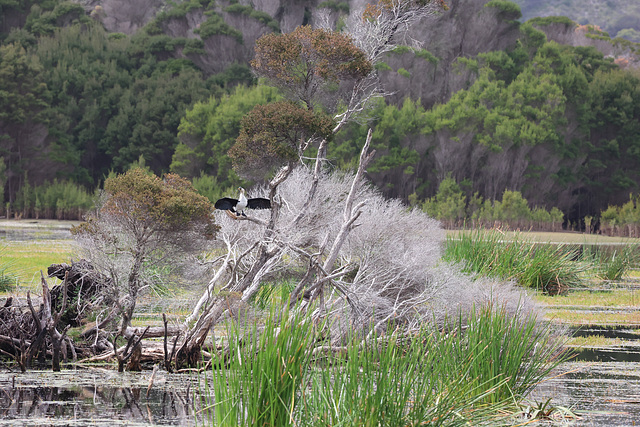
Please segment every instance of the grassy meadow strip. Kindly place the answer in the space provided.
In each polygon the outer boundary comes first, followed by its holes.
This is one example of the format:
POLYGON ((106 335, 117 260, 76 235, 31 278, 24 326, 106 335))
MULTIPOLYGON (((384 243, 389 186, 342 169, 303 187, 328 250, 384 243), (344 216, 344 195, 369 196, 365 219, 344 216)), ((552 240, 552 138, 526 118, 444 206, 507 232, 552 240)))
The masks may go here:
POLYGON ((322 325, 316 325, 306 316, 289 313, 277 316, 273 310, 266 318, 264 325, 252 324, 246 330, 232 323, 227 327, 229 350, 212 362, 212 376, 205 376, 203 403, 205 424, 220 426, 340 426, 417 425, 450 426, 473 425, 495 422, 524 398, 529 391, 563 360, 562 345, 547 328, 539 325, 534 318, 521 319, 508 317, 506 311, 486 306, 475 311, 464 331, 459 326, 446 333, 427 328, 411 333, 403 333, 399 330, 384 336, 373 334, 365 339, 355 334, 343 347, 317 347, 324 339, 322 325))
POLYGON ((486 230, 478 229, 471 232, 457 234, 456 237, 448 236, 445 243, 444 259, 449 262, 463 263, 465 271, 491 277, 496 277, 502 279, 514 279, 518 284, 552 294, 562 293, 571 288, 582 286, 583 282, 583 275, 588 269, 588 265, 576 261, 578 257, 577 249, 571 249, 563 245, 556 246, 533 243, 516 236, 512 239, 506 240, 504 235, 496 230, 486 230))
POLYGON ((558 323, 571 325, 592 326, 617 326, 624 325, 627 327, 640 327, 640 312, 636 311, 624 312, 609 311, 595 312, 586 312, 582 310, 551 310, 544 316, 554 323, 558 323))
POLYGON ((54 263, 68 262, 72 256, 73 252, 73 241, 69 240, 45 240, 43 241, 16 241, 4 243, 0 243, 0 270, 6 267, 6 272, 17 278, 19 286, 25 286, 29 288, 38 287, 40 283, 40 271, 42 270, 46 276, 47 267, 54 263))
POLYGON ((569 307, 582 307, 586 308, 597 307, 637 307, 640 303, 640 290, 630 289, 619 289, 615 291, 593 292, 588 290, 572 292, 566 295, 559 297, 553 297, 541 294, 534 294, 534 299, 548 307, 560 306, 569 307))

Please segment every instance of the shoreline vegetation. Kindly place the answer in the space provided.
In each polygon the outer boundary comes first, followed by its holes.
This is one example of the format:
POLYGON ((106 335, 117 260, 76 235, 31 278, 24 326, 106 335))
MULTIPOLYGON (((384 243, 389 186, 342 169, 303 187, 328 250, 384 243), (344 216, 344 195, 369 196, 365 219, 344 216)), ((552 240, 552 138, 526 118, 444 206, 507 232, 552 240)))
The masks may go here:
MULTIPOLYGON (((606 236, 640 238, 640 195, 630 194, 628 201, 619 205, 609 205, 598 213, 584 216, 572 221, 567 220, 565 213, 556 207, 548 209, 532 205, 520 191, 505 190, 499 199, 482 198, 476 194, 470 198, 450 175, 440 183, 436 196, 419 201, 415 193, 408 197, 409 204, 420 209, 441 222, 442 226, 447 230, 472 229, 482 228, 487 229, 526 230, 538 233, 557 232, 581 232, 606 236)), ((5 224, 10 227, 13 220, 27 224, 56 224, 56 219, 64 223, 64 220, 81 221, 95 206, 101 192, 100 188, 96 188, 92 193, 87 191, 80 185, 68 182, 62 183, 56 182, 31 189, 25 192, 20 200, 0 208, 0 227, 5 224)), ((204 176, 190 181, 196 191, 213 202, 220 196, 231 191, 232 187, 212 191, 212 183, 215 188, 215 182, 204 176)), ((145 168, 144 158, 140 157, 138 164, 145 168)))
MULTIPOLYGON (((618 339, 599 336, 588 338, 564 338, 549 347, 546 356, 538 360, 527 359, 526 351, 517 354, 517 358, 502 361, 500 367, 480 363, 489 351, 500 352, 500 348, 479 350, 485 342, 517 342, 516 337, 506 338, 509 334, 537 336, 531 319, 517 324, 504 313, 490 309, 473 314, 466 328, 484 325, 474 339, 469 336, 443 339, 432 331, 425 330, 408 342, 403 335, 373 336, 369 343, 385 342, 386 351, 374 345, 362 353, 362 344, 340 348, 327 347, 313 356, 314 363, 324 363, 338 368, 334 376, 323 376, 312 370, 309 376, 291 376, 292 382, 279 391, 264 387, 265 381, 253 382, 251 371, 242 371, 242 362, 229 358, 230 353, 212 354, 211 366, 224 366, 223 370, 213 369, 210 381, 205 375, 205 391, 201 407, 214 409, 203 413, 205 423, 220 425, 237 425, 236 418, 225 420, 223 413, 235 413, 239 418, 238 405, 252 405, 254 419, 273 419, 284 425, 283 419, 292 420, 296 417, 334 424, 348 415, 359 422, 384 422, 393 410, 398 420, 411 418, 438 417, 444 425, 456 425, 449 410, 444 407, 455 408, 455 417, 480 422, 494 419, 498 410, 503 421, 507 415, 516 418, 524 416, 518 411, 521 406, 508 404, 515 386, 500 379, 534 375, 518 385, 521 398, 553 368, 565 361, 569 354, 559 350, 617 347, 626 344, 618 339), (417 372, 425 361, 417 356, 427 341, 439 351, 467 348, 471 352, 452 355, 452 360, 458 357, 463 367, 462 376, 454 376, 461 371, 450 364, 436 365, 437 359, 429 359, 434 373, 445 376, 454 387, 449 389, 447 396, 425 394, 423 387, 433 379, 406 375, 417 372), (334 383, 338 371, 379 385, 381 390, 370 395, 355 395, 358 399, 344 400, 342 392, 356 386, 343 378, 344 383, 334 383), (397 394, 391 402, 384 396, 399 392, 383 388, 392 384, 377 375, 380 366, 384 366, 401 380, 412 386, 405 390, 407 401, 397 394), (546 369, 523 373, 516 370, 510 375, 508 370, 524 364, 544 364, 546 369), (425 397, 424 408, 417 412, 410 396, 419 392, 425 397), (240 401, 233 398, 235 392, 256 395, 256 401, 240 401), (299 386, 305 382, 311 384, 312 395, 303 391, 299 386), (480 380, 472 384, 464 379, 465 373, 480 380), (287 405, 269 404, 279 398, 286 398, 287 405), (213 405, 219 392, 225 406, 213 405), (370 410, 380 405, 386 408, 384 413, 370 410), (353 371, 350 360, 365 370, 353 371), (504 390, 509 396, 499 394, 497 390, 504 390), (521 331, 519 325, 528 325, 521 331)), ((634 307, 640 299, 640 293, 634 289, 622 290, 620 284, 612 286, 620 292, 590 290, 586 280, 582 291, 572 289, 561 296, 551 296, 538 290, 533 294, 536 301, 547 308, 545 319, 554 324, 569 326, 586 325, 627 325, 636 312, 620 313, 575 313, 575 307, 634 307)), ((638 239, 571 233, 506 232, 493 230, 448 230, 445 246, 462 243, 467 245, 490 242, 498 252, 505 252, 504 248, 517 242, 528 253, 532 247, 548 242, 557 247, 576 245, 638 248, 638 239)), ((45 262, 67 262, 73 254, 72 239, 67 240, 0 242, 2 264, 8 262, 10 272, 18 258, 25 260, 20 265, 28 277, 29 264, 39 259, 39 248, 47 260, 31 268, 32 281, 22 282, 18 293, 35 290, 39 280, 36 274, 45 262)), ((261 355, 252 362, 269 369, 278 369, 278 358, 285 354, 300 358, 293 366, 305 366, 310 363, 309 355, 295 355, 299 348, 283 348, 275 352, 256 351, 278 342, 277 336, 264 335, 265 340, 246 345, 233 344, 229 350, 246 358, 261 355)), ((71 229, 77 222, 49 220, 0 220, 0 230, 23 230, 37 234, 42 231, 71 229)), ((213 334, 226 339, 240 339, 242 334, 238 328, 258 328, 264 332, 262 321, 271 322, 287 337, 290 332, 290 317, 274 319, 268 316, 256 323, 256 319, 228 325, 226 330, 218 330, 213 334)), ((152 299, 141 303, 134 323, 154 324, 164 305, 152 299)), ((289 343, 323 339, 314 328, 305 328, 305 334, 292 335, 289 343)), ((564 408, 549 406, 549 410, 562 418, 572 418, 576 415, 564 408)), ((597 274, 583 266, 577 273, 584 280, 597 274)), ((630 263, 624 273, 626 279, 635 274, 630 263)), ((279 292, 273 292, 264 299, 278 298, 279 292)), ((513 279, 511 273, 500 273, 502 278, 513 279)), ((552 340, 547 329, 541 337, 552 340)), ((81 333, 73 328, 68 333, 75 335, 81 333)), ((9 291, 0 293, 0 297, 13 294, 9 291)), ((549 256, 559 258, 557 252, 550 252, 549 256)), ((181 317, 176 313, 170 313, 171 318, 181 317)), ((495 274, 485 270, 482 274, 495 274)), ((565 262, 577 263, 575 259, 565 262)))

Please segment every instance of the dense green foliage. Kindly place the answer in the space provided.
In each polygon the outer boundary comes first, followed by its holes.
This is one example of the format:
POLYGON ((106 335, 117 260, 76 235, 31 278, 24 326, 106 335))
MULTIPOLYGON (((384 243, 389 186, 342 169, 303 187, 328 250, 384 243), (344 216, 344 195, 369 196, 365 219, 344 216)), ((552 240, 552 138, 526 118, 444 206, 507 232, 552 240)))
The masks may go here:
MULTIPOLYGON (((142 155, 151 170, 157 173, 167 172, 178 142, 178 126, 187 109, 196 102, 224 92, 221 88, 232 82, 253 80, 245 66, 236 66, 232 75, 213 76, 210 80, 189 60, 173 58, 170 54, 177 46, 198 50, 197 40, 175 39, 153 32, 155 21, 132 38, 121 34, 108 34, 86 15, 82 7, 74 3, 55 1, 35 1, 31 9, 10 2, 1 6, 11 12, 25 17, 25 27, 2 34, 0 62, 0 156, 3 167, 3 202, 9 202, 10 210, 27 216, 70 217, 65 206, 57 206, 55 201, 38 199, 35 189, 59 187, 61 182, 78 187, 77 191, 92 192, 111 171, 123 172, 142 155)), ((70 199, 59 203, 72 205, 69 209, 86 208, 85 204, 70 199)), ((187 6, 183 5, 173 13, 160 14, 159 20, 171 18, 187 6)), ((201 7, 200 3, 189 3, 189 7, 201 7)))
POLYGON ((523 19, 527 20, 539 16, 566 16, 579 23, 596 25, 604 29, 612 37, 623 37, 636 42, 640 42, 640 4, 634 0, 613 0, 589 2, 581 0, 512 0, 521 6, 523 19))
POLYGON ((630 196, 629 200, 621 206, 609 205, 607 209, 602 211, 600 215, 600 229, 604 234, 631 237, 640 237, 640 196, 630 196))
POLYGON ((31 187, 28 181, 23 186, 17 197, 14 206, 15 211, 24 218, 28 218, 32 217, 39 218, 71 219, 76 220, 82 219, 84 214, 89 210, 94 207, 94 195, 81 186, 72 182, 66 181, 61 182, 54 178, 53 182, 47 182, 39 186, 31 187))
POLYGON ((564 214, 555 207, 548 211, 540 207, 532 209, 519 191, 504 190, 501 200, 485 200, 475 192, 469 200, 461 187, 469 183, 463 183, 459 185, 449 176, 439 183, 438 194, 422 203, 422 209, 435 218, 440 219, 446 228, 454 228, 466 225, 474 228, 479 227, 489 228, 494 227, 513 229, 545 231, 560 231, 562 227, 564 214))
MULTIPOLYGON (((406 99, 401 106, 378 103, 372 111, 374 131, 372 144, 379 152, 376 162, 368 169, 372 178, 388 195, 405 197, 413 202, 421 202, 434 196, 440 183, 449 176, 460 184, 467 200, 497 200, 506 190, 518 192, 532 204, 548 211, 557 206, 573 221, 586 215, 596 215, 610 203, 623 203, 629 192, 637 192, 640 184, 640 148, 637 138, 640 115, 640 75, 635 70, 622 70, 596 50, 589 47, 571 47, 545 41, 545 35, 525 23, 521 28, 521 37, 512 50, 483 53, 476 58, 460 61, 460 66, 478 75, 469 88, 456 93, 444 104, 425 110, 419 100, 406 99)), ((353 125, 338 136, 330 152, 341 166, 348 167, 361 145, 369 123, 364 125, 353 125)))
POLYGON ((321 328, 308 318, 287 313, 278 317, 272 312, 263 325, 253 324, 246 330, 236 324, 228 326, 229 352, 235 356, 227 359, 222 353, 214 362, 211 382, 206 377, 203 407, 208 408, 208 423, 212 425, 328 426, 357 425, 420 425, 447 426, 480 425, 497 421, 498 411, 516 406, 533 387, 564 359, 561 349, 562 342, 554 338, 549 327, 539 327, 534 317, 513 317, 498 307, 484 306, 475 311, 464 328, 454 320, 451 327, 457 329, 456 333, 443 334, 426 327, 412 334, 396 331, 384 336, 375 332, 365 339, 354 336, 342 347, 328 347, 314 350, 314 341, 322 339, 321 328), (323 369, 309 369, 309 363, 319 364, 323 369))
MULTIPOLYGON (((194 0, 177 3, 162 11, 136 35, 108 34, 76 4, 59 0, 36 0, 26 3, 7 1, 0 5, 2 12, 21 19, 21 26, 0 34, 0 190, 3 211, 18 214, 69 217, 76 214, 61 213, 51 200, 45 208, 34 197, 34 188, 73 184, 90 195, 111 171, 123 172, 142 156, 154 174, 173 172, 195 179, 212 199, 243 182, 233 170, 228 151, 240 133, 240 121, 254 106, 281 100, 275 90, 264 86, 233 89, 238 83, 256 83, 247 63, 233 64, 217 75, 207 76, 191 58, 205 54, 205 40, 219 33, 242 42, 243 34, 224 20, 242 14, 275 30, 276 21, 249 6, 194 0), (198 10, 205 18, 194 38, 173 38, 164 32, 172 20, 181 20, 198 10)), ((401 105, 387 105, 381 100, 371 106, 369 123, 346 126, 328 149, 328 156, 340 167, 352 167, 370 125, 374 130, 372 143, 378 154, 368 170, 370 179, 387 194, 421 205, 445 221, 473 220, 483 209, 488 213, 506 192, 518 192, 533 210, 519 220, 556 226, 558 215, 551 215, 553 207, 562 210, 565 220, 581 224, 585 215, 600 225, 599 216, 609 205, 623 205, 640 184, 640 74, 632 69, 622 69, 594 48, 562 46, 551 42, 530 24, 511 23, 520 30, 520 38, 507 50, 482 53, 475 57, 460 57, 453 68, 470 76, 467 88, 428 110, 419 99, 406 98, 401 105), (450 176, 460 187, 465 202, 437 200, 437 189, 450 176), (467 204, 463 214, 456 204, 467 204)), ((316 110, 339 111, 341 99, 337 84, 368 74, 372 66, 342 35, 303 27, 287 35, 271 34, 259 43, 255 65, 258 72, 286 91, 316 110)), ((517 4, 502 0, 492 0, 485 5, 510 22, 520 16, 517 4)), ((439 59, 429 52, 402 46, 388 56, 411 53, 431 67, 439 67, 439 59)), ((398 79, 420 79, 415 68, 397 68, 398 79)), ((345 13, 348 4, 329 0, 320 6, 345 13)), ((570 23, 566 18, 539 18, 534 23, 570 23)), ((520 1, 526 19, 532 4, 520 1)), ((68 201, 71 212, 85 203, 68 201)), ((487 221, 500 219, 498 214, 485 214, 487 221)), ((377 70, 390 66, 378 62, 377 70)), ((593 37, 605 37, 594 29, 593 37)), ((620 27, 632 31, 634 25, 620 27)))
POLYGON ((243 117, 257 105, 267 104, 282 99, 276 89, 266 86, 249 87, 239 86, 231 94, 218 98, 211 98, 206 102, 198 102, 191 109, 187 111, 179 126, 179 137, 180 141, 175 150, 171 165, 171 171, 186 177, 198 177, 202 173, 214 177, 218 185, 225 188, 240 184, 239 178, 232 168, 231 159, 227 154, 228 150, 232 147, 240 132, 240 123, 243 117))

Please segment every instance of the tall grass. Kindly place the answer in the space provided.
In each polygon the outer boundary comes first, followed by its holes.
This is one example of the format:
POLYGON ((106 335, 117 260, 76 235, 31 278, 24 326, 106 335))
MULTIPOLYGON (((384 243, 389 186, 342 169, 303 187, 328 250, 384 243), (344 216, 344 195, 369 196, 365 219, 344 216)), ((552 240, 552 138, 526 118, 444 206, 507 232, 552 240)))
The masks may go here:
POLYGON ((595 275, 602 280, 615 281, 621 280, 638 261, 638 245, 629 245, 620 250, 616 249, 612 250, 598 249, 592 249, 586 246, 583 254, 583 258, 592 264, 595 275))
POLYGON ((463 263, 465 271, 491 277, 497 277, 503 279, 513 279, 520 285, 540 290, 552 294, 565 293, 568 289, 581 286, 582 281, 581 274, 588 268, 582 263, 576 261, 578 252, 563 245, 554 246, 538 244, 525 240, 518 236, 512 240, 505 240, 503 235, 499 231, 478 229, 467 233, 459 233, 456 237, 448 236, 445 244, 444 259, 450 262, 463 263))
POLYGON ((228 329, 229 350, 226 357, 218 358, 213 364, 212 380, 206 382, 204 407, 208 409, 206 422, 212 425, 307 426, 397 426, 420 425, 447 426, 476 425, 497 421, 508 407, 518 402, 562 360, 562 343, 555 340, 547 326, 541 327, 534 318, 521 319, 509 317, 506 311, 489 306, 474 311, 464 331, 460 324, 446 334, 427 326, 411 333, 396 330, 386 335, 372 334, 364 339, 356 334, 342 347, 316 347, 322 337, 319 327, 304 316, 285 314, 279 318, 272 312, 266 319, 264 329, 254 324, 247 330, 240 330, 236 324, 228 329))
POLYGON ((511 398, 518 400, 524 397, 549 374, 550 370, 566 359, 566 352, 562 351, 563 341, 554 335, 551 329, 539 325, 535 317, 530 316, 523 318, 515 316, 509 317, 503 307, 484 306, 472 312, 462 341, 461 352, 457 356, 457 360, 464 360, 470 352, 475 355, 470 360, 469 372, 472 385, 476 384, 477 390, 486 392, 486 403, 503 402, 511 398))
POLYGON ((0 246, 0 292, 6 292, 12 289, 17 286, 18 282, 18 278, 12 271, 12 263, 7 260, 4 253, 6 248, 4 246, 0 246))
POLYGON ((304 425, 327 426, 398 426, 429 424, 435 426, 476 425, 493 417, 505 402, 497 402, 492 406, 482 404, 494 390, 481 387, 469 381, 472 363, 475 357, 470 351, 463 359, 458 358, 460 342, 454 334, 442 335, 425 328, 417 333, 409 336, 396 332, 386 337, 375 335, 363 342, 355 339, 347 345, 344 359, 335 354, 330 354, 325 362, 330 368, 315 372, 299 418, 304 425))
POLYGON ((309 351, 314 338, 314 327, 307 317, 285 313, 278 317, 273 310, 267 318, 264 327, 259 327, 255 321, 247 331, 241 331, 237 323, 228 325, 229 351, 227 357, 223 356, 214 361, 213 375, 211 384, 213 389, 213 401, 210 405, 209 420, 212 424, 223 426, 286 426, 291 424, 307 368, 310 355, 309 351))

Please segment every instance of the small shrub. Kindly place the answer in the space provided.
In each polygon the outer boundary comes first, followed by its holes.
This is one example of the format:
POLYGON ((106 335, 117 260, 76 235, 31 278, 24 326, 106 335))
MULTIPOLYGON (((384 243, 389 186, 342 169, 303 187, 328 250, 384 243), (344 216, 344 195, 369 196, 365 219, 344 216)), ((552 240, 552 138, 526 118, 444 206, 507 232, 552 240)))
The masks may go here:
POLYGON ((221 16, 213 12, 206 21, 202 23, 200 27, 193 32, 197 33, 203 39, 211 37, 215 35, 227 35, 235 38, 238 43, 243 43, 243 38, 242 33, 225 22, 221 16))
MULTIPOLYGON (((18 282, 18 278, 14 274, 10 272, 11 265, 5 262, 0 261, 0 292, 5 292, 10 291, 16 286, 18 282)), ((2 254, 2 249, 4 248, 0 247, 0 257, 2 254)))
POLYGON ((521 10, 519 5, 511 1, 505 0, 492 0, 485 4, 485 7, 492 7, 498 9, 508 19, 515 20, 521 18, 522 15, 521 10))
POLYGON ((404 68, 401 68, 397 70, 398 74, 406 78, 410 78, 411 76, 410 72, 408 71, 404 68))
POLYGON ((374 66, 376 70, 381 71, 390 71, 393 69, 386 63, 381 61, 381 62, 376 63, 374 66))
POLYGON ((574 21, 567 17, 563 16, 547 16, 545 17, 536 17, 529 20, 527 22, 534 25, 539 26, 546 26, 556 24, 561 24, 570 27, 574 27, 577 25, 574 21))
POLYGON ((426 49, 416 49, 415 52, 416 57, 422 58, 423 59, 433 64, 437 65, 439 61, 439 59, 426 49))

